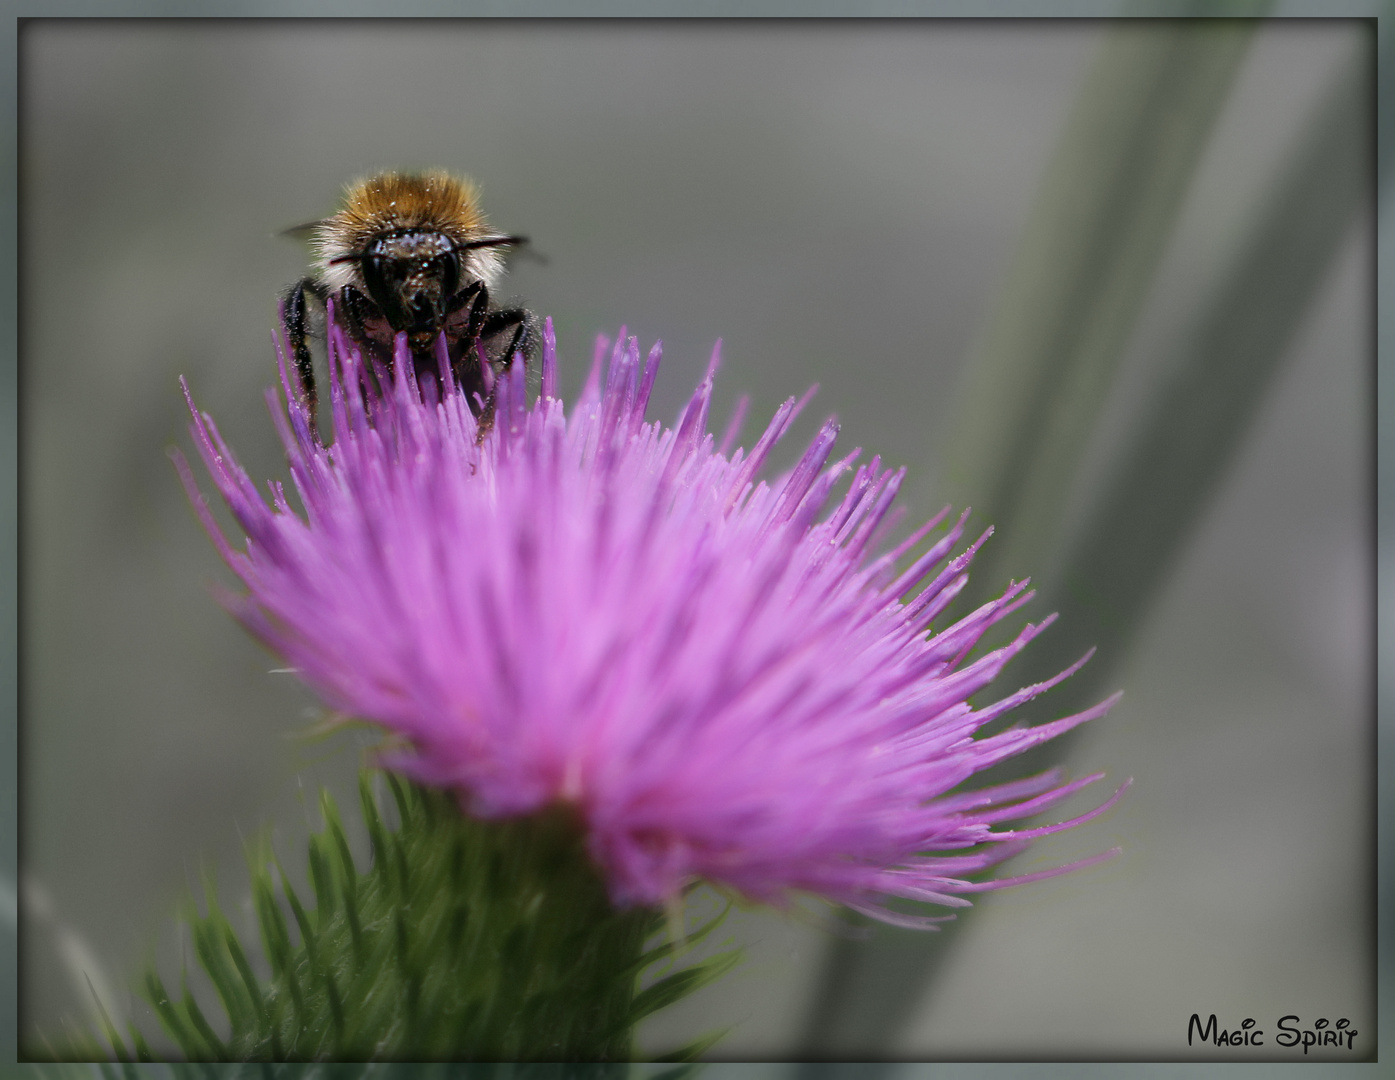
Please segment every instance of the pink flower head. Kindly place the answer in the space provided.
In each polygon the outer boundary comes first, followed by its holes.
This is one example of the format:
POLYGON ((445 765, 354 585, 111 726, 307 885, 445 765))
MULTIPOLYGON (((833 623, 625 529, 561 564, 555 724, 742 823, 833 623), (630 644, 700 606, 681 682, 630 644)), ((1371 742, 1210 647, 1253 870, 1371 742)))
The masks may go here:
POLYGON ((889 898, 963 907, 963 894, 1046 876, 1102 858, 1005 881, 966 880, 1027 847, 1033 839, 1092 819, 1119 797, 1072 821, 1024 830, 1000 827, 1060 803, 1099 776, 1066 782, 1059 770, 996 786, 958 790, 977 773, 1105 713, 1115 699, 1055 722, 976 737, 979 730, 1076 670, 976 709, 968 704, 1049 621, 1025 626, 1010 644, 971 658, 979 636, 1030 598, 1024 581, 974 612, 931 631, 966 581, 966 566, 986 535, 955 556, 965 517, 929 542, 944 513, 895 548, 874 554, 904 472, 830 456, 838 428, 828 421, 790 473, 762 481, 764 460, 803 404, 787 400, 750 451, 716 446, 706 424, 716 358, 673 428, 644 419, 660 360, 657 344, 641 364, 635 339, 620 335, 602 377, 603 341, 579 401, 568 411, 556 396, 555 343, 547 324, 540 396, 529 405, 521 363, 497 381, 493 424, 485 432, 442 361, 439 379, 418 383, 401 337, 393 373, 372 377, 337 327, 330 334, 332 441, 322 447, 281 366, 286 407, 269 391, 302 514, 274 482, 267 501, 236 462, 209 417, 196 413, 192 430, 214 482, 248 538, 236 551, 215 526, 182 458, 176 459, 208 531, 248 592, 227 599, 235 615, 338 711, 367 719, 401 738, 384 763, 422 783, 453 788, 469 813, 485 817, 526 814, 561 800, 580 813, 591 853, 618 904, 664 904, 697 877, 774 904, 796 891, 817 894, 887 921, 925 926, 938 920, 892 911, 889 898))

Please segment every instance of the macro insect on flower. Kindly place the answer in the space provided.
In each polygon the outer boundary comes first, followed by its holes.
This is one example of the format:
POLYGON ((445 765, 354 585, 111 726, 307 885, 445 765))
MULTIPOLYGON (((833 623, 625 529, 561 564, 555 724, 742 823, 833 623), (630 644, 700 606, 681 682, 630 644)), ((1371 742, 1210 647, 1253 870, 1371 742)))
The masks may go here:
POLYGON ((340 713, 370 721, 392 735, 381 761, 418 782, 455 792, 464 811, 482 819, 531 814, 564 803, 582 823, 587 848, 617 906, 670 904, 691 881, 705 879, 754 900, 784 905, 794 894, 814 894, 889 922, 929 928, 938 920, 900 902, 962 907, 966 894, 1052 875, 1113 855, 997 882, 976 877, 1043 836, 1095 818, 1124 790, 1077 819, 1023 829, 1009 824, 1055 806, 1100 777, 1066 780, 1060 771, 966 791, 975 774, 1107 712, 1115 699, 1053 722, 983 734, 979 731, 1076 670, 977 707, 969 704, 1049 622, 1025 625, 1008 644, 974 656, 979 637, 1030 599, 1025 583, 1011 583, 1000 598, 958 618, 948 612, 983 536, 957 553, 965 521, 941 515, 889 550, 878 551, 904 471, 832 453, 838 427, 829 420, 788 474, 762 480, 767 457, 804 403, 787 400, 750 449, 734 449, 735 424, 719 443, 707 430, 716 357, 673 428, 644 416, 661 357, 657 344, 642 361, 634 338, 598 346, 583 393, 569 410, 557 396, 557 358, 550 322, 544 334, 540 396, 530 403, 519 362, 495 386, 495 420, 487 432, 453 381, 452 357, 438 338, 436 378, 419 380, 406 335, 399 335, 391 374, 356 347, 330 316, 332 441, 320 446, 282 358, 283 403, 270 393, 299 504, 275 482, 268 501, 239 466, 209 417, 196 413, 192 431, 214 482, 248 539, 241 549, 225 539, 200 500, 188 464, 177 462, 207 528, 246 591, 225 601, 239 619, 340 713))
POLYGON ((291 231, 310 235, 317 272, 291 286, 284 299, 283 322, 302 396, 313 420, 319 399, 307 337, 313 332, 324 333, 324 305, 333 296, 343 325, 356 345, 389 372, 394 365, 394 336, 405 332, 417 378, 435 377, 434 342, 444 337, 455 384, 487 415, 496 367, 502 369, 516 353, 531 354, 534 342, 533 318, 524 308, 494 306, 489 295, 506 268, 500 251, 527 243, 525 238, 491 230, 480 208, 478 190, 470 180, 435 170, 423 173, 382 172, 350 184, 335 215, 291 231))

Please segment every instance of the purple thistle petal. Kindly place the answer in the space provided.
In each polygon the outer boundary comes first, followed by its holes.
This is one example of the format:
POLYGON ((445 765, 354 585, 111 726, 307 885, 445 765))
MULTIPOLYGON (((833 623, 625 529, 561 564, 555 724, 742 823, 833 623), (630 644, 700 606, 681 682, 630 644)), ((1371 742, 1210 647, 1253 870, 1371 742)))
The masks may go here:
POLYGON ((729 456, 732 448, 740 434, 750 403, 750 396, 743 394, 738 400, 731 416, 717 452, 724 457, 729 456))
MULTIPOLYGON (((546 317, 544 324, 544 353, 541 392, 542 398, 555 398, 557 394, 556 342, 554 326, 551 317, 546 317)), ((444 348, 444 337, 439 339, 444 348)))
POLYGON ((454 788, 466 810, 485 817, 529 813, 561 800, 577 808, 617 903, 662 904, 702 877, 757 900, 783 904, 795 890, 818 894, 888 922, 932 928, 939 919, 891 909, 892 900, 963 907, 966 894, 1062 871, 984 882, 971 880, 1048 834, 1092 820, 1120 796, 1067 823, 1010 830, 998 828, 1057 805, 1099 777, 1068 781, 1058 771, 968 792, 960 787, 985 769, 1106 712, 1115 699, 1058 721, 982 735, 983 728, 1079 668, 974 709, 969 704, 1052 619, 1025 626, 1011 642, 970 658, 983 634, 1031 598, 1024 580, 935 634, 928 629, 963 587, 969 562, 988 532, 956 556, 966 515, 933 540, 949 509, 880 557, 872 551, 896 519, 895 497, 906 472, 832 456, 838 426, 829 420, 788 475, 763 482, 757 474, 810 395, 783 404, 749 453, 730 449, 744 405, 716 450, 707 423, 719 349, 673 428, 644 420, 661 358, 657 344, 642 360, 635 338, 598 339, 584 391, 570 412, 560 403, 552 323, 544 324, 541 397, 529 404, 523 365, 517 358, 493 382, 494 422, 484 435, 438 350, 439 387, 419 384, 405 337, 397 340, 392 375, 357 353, 330 317, 330 442, 319 445, 277 342, 282 400, 275 412, 301 514, 280 484, 261 494, 190 400, 193 436, 215 485, 249 540, 240 553, 222 536, 181 455, 174 459, 201 521, 248 592, 224 602, 337 710, 373 721, 398 738, 383 762, 424 783, 454 788), (851 471, 847 493, 832 494, 851 471))
POLYGON ((632 418, 634 428, 636 432, 642 424, 644 415, 655 383, 662 358, 662 342, 656 341, 650 350, 645 362, 643 377, 637 398, 633 405, 632 418))
MULTIPOLYGON (((611 343, 605 335, 597 335, 594 345, 592 360, 578 406, 589 405, 599 398, 601 369, 606 351, 611 343)), ((616 340, 623 340, 627 329, 622 326, 616 340)))

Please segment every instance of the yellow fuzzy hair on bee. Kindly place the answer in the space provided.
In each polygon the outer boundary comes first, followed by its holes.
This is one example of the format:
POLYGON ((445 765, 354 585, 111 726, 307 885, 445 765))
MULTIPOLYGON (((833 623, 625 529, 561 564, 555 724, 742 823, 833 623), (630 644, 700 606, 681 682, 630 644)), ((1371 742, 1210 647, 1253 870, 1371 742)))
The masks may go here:
MULTIPOLYGON (((355 283, 354 267, 342 265, 344 258, 364 250, 374 239, 397 230, 427 229, 440 232, 458 245, 467 245, 494 236, 480 208, 478 187, 467 178, 454 176, 440 169, 417 174, 385 171, 347 185, 339 211, 315 225, 311 244, 324 280, 333 287, 355 283)), ((494 250, 486 248, 471 252, 476 275, 490 284, 502 269, 502 260, 494 250)))

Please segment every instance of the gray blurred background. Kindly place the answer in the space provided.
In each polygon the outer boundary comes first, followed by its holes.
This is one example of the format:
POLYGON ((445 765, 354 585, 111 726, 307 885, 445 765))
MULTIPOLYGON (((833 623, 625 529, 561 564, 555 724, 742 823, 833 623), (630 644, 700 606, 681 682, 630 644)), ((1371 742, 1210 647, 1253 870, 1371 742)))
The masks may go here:
MULTIPOLYGON (((597 331, 663 338, 666 361, 650 414, 671 419, 723 338, 715 427, 741 392, 752 394, 751 431, 788 395, 823 387, 784 448, 787 461, 831 411, 843 421, 842 441, 911 467, 904 498, 913 519, 939 509, 942 436, 1052 147, 1102 33, 1100 23, 37 22, 20 32, 23 578, 21 779, 22 1042, 92 1013, 81 971, 118 1011, 155 1025, 128 987, 147 956, 176 972, 181 948, 170 918, 180 893, 215 871, 226 907, 246 920, 242 839, 271 824, 282 859, 297 863, 317 784, 350 795, 362 745, 305 740, 316 703, 211 600, 206 584, 229 579, 189 510, 166 453, 189 443, 177 379, 182 374, 255 476, 280 476, 283 464, 261 395, 275 375, 270 340, 278 291, 305 271, 305 250, 277 232, 329 212, 344 182, 379 167, 446 166, 477 178, 494 225, 531 236, 543 260, 517 260, 507 288, 556 321, 566 391, 576 392, 597 331)), ((1189 1015, 1343 1017, 1374 1034, 1371 904, 1373 222, 1365 213, 1347 235, 1244 445, 1117 678, 1127 697, 1072 750, 1071 767, 1137 783, 1107 820, 1042 844, 1014 870, 1040 868, 1120 844, 1125 854, 1102 868, 982 898, 889 1058, 1183 1057, 1189 1015)), ((1268 180, 1322 90, 1367 40, 1351 22, 1267 24, 1257 33, 1169 243, 1082 485, 1102 472, 1185 315, 1205 297, 1268 180)), ((729 925, 748 959, 721 983, 654 1020, 641 1038, 650 1052, 729 1026, 715 1058, 795 1059, 829 937, 823 927, 771 912, 740 912, 729 925)))

